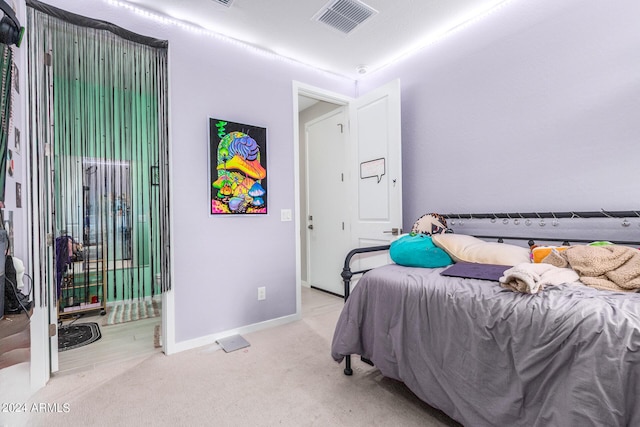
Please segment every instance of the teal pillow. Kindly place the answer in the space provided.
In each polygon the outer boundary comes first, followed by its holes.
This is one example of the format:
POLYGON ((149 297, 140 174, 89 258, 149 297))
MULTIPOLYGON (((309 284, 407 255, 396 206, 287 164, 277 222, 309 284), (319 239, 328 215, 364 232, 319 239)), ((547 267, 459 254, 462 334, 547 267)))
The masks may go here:
POLYGON ((397 264, 405 266, 431 268, 443 267, 454 263, 451 257, 442 249, 434 245, 432 241, 432 237, 424 234, 412 234, 401 237, 390 244, 390 258, 397 264))

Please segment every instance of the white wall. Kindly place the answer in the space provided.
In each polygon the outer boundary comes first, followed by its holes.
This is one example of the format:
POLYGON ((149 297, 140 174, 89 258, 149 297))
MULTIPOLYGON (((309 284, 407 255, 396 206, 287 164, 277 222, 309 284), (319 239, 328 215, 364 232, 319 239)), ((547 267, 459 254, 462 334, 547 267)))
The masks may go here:
POLYGON ((638 23, 640 2, 629 0, 611 2, 570 0, 541 0, 533 2, 512 0, 471 25, 466 26, 425 48, 415 56, 362 79, 357 83, 361 94, 393 78, 400 77, 402 85, 404 200, 404 220, 406 229, 424 212, 507 212, 618 210, 639 209, 640 183, 637 172, 640 159, 640 34, 638 23))
MULTIPOLYGON (((13 161, 13 169, 11 174, 6 170, 0 172, 6 174, 5 195, 3 214, 6 226, 10 221, 12 230, 7 229, 10 235, 13 256, 22 260, 25 265, 25 273, 31 277, 35 274, 29 258, 27 217, 29 198, 29 190, 26 172, 28 154, 26 121, 26 50, 25 43, 19 48, 13 44, 13 60, 16 65, 18 88, 11 88, 11 107, 12 111, 7 146, 13 161), (16 194, 16 183, 21 184, 21 207, 17 207, 16 194), (16 148, 15 129, 20 133, 20 146, 16 148)), ((26 401, 31 392, 31 378, 36 365, 27 362, 11 366, 0 370, 0 402, 19 401, 26 401)), ((24 0, 10 0, 6 2, 14 9, 21 26, 25 24, 25 10, 24 0)), ((4 413, 0 413, 0 425, 4 425, 18 418, 4 413)), ((28 288, 32 285, 31 281, 25 278, 23 282, 28 288)), ((32 318, 36 318, 42 313, 36 309, 32 318)), ((31 335, 31 341, 35 341, 31 335)))
MULTIPOLYGON (((0 173, 6 173, 5 196, 3 214, 5 222, 12 221, 12 254, 26 262, 26 272, 32 275, 32 268, 28 263, 27 240, 27 226, 26 217, 28 205, 28 183, 26 179, 27 152, 26 141, 27 134, 25 117, 26 101, 25 93, 26 89, 26 42, 19 47, 12 45, 14 63, 16 64, 16 72, 14 76, 14 87, 11 92, 11 107, 12 111, 7 145, 8 151, 8 160, 12 160, 13 167, 11 171, 0 171, 0 173), (21 186, 21 205, 19 208, 16 196, 16 183, 21 186), (20 144, 16 148, 16 129, 18 129, 20 144), (16 81, 18 85, 17 91, 15 87, 16 81)), ((19 22, 24 26, 26 20, 24 16, 25 8, 23 1, 14 2, 10 1, 7 3, 14 8, 19 22)))
POLYGON ((281 208, 295 211, 292 80, 353 96, 354 82, 267 55, 257 54, 238 45, 147 19, 100 0, 49 0, 51 5, 83 15, 108 21, 138 33, 169 40, 171 178, 174 292, 175 302, 175 342, 180 343, 296 313, 295 222, 280 222, 281 208), (209 217, 209 188, 207 168, 208 121, 210 117, 267 127, 269 216, 226 217, 209 217), (266 301, 257 301, 258 286, 266 286, 266 301))

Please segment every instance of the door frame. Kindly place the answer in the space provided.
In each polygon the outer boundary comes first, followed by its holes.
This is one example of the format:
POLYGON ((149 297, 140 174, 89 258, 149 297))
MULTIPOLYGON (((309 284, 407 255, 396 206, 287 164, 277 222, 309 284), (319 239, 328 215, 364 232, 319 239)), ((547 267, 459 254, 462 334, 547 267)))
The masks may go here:
POLYGON ((295 237, 296 275, 296 314, 301 315, 301 288, 302 284, 301 275, 301 225, 300 215, 302 202, 300 196, 301 183, 300 170, 300 139, 299 106, 298 97, 301 95, 322 101, 328 102, 348 108, 349 104, 353 98, 349 96, 343 95, 300 82, 294 80, 292 83, 293 88, 292 92, 293 108, 293 135, 294 171, 294 200, 295 212, 294 219, 295 237))

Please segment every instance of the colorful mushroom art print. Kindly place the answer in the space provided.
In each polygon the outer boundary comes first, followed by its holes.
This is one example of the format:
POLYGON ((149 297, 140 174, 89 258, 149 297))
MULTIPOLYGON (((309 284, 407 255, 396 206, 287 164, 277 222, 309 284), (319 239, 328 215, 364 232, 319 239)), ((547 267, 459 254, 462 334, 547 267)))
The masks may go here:
POLYGON ((216 119, 210 119, 210 177, 211 215, 256 214, 267 214, 267 208, 266 128, 259 127, 216 119))

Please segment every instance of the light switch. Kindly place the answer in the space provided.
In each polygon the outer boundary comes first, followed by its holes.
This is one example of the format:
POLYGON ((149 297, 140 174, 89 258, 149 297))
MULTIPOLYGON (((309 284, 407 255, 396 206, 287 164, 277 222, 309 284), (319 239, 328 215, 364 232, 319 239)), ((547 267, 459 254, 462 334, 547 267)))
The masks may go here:
POLYGON ((284 222, 288 221, 292 221, 292 213, 291 209, 282 209, 281 212, 281 221, 284 222))

